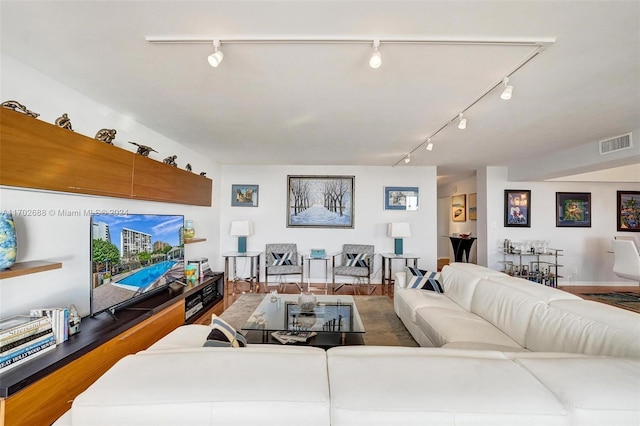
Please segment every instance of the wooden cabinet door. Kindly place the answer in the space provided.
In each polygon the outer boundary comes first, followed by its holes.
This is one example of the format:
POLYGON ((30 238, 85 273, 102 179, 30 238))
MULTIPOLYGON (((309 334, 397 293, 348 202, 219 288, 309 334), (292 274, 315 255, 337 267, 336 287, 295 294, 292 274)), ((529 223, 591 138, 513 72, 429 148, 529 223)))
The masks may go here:
POLYGON ((133 163, 134 153, 113 146, 5 108, 0 108, 0 185, 78 193, 131 198, 133 163))

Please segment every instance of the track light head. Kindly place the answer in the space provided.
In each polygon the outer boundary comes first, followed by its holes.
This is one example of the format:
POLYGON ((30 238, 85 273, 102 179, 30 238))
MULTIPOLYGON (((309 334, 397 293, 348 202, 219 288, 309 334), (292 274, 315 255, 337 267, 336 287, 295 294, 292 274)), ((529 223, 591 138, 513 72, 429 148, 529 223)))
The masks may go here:
POLYGON ((218 67, 223 59, 224 55, 222 51, 218 49, 220 49, 220 42, 219 40, 215 40, 213 41, 214 49, 215 49, 214 53, 208 56, 208 60, 209 64, 213 67, 218 67))
POLYGON ((409 153, 405 158, 404 160, 405 164, 407 164, 411 162, 411 158, 409 153))
POLYGON ((373 41, 374 51, 369 62, 370 67, 376 69, 380 67, 382 63, 381 55, 378 49, 380 42, 379 40, 375 40, 373 41))
POLYGON ((466 117, 465 119, 462 112, 459 115, 459 121, 458 128, 462 130, 466 129, 467 121, 466 117))
POLYGON ((504 81, 504 89, 500 97, 504 100, 510 100, 512 96, 513 88, 513 86, 509 85, 508 86, 509 78, 505 76, 504 81))
POLYGON ((426 150, 431 151, 433 150, 433 144, 430 137, 429 139, 428 137, 427 142, 426 150))

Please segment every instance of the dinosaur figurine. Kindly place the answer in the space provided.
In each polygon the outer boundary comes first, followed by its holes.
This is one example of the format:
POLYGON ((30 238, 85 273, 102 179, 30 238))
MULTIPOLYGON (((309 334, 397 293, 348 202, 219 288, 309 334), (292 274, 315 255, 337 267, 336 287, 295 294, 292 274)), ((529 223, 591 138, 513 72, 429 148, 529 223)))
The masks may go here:
POLYGON ((117 132, 115 129, 109 129, 103 128, 96 133, 95 138, 96 139, 100 141, 104 142, 108 144, 113 145, 113 138, 114 140, 117 132))
POLYGON ((67 113, 65 113, 60 117, 59 117, 55 120, 55 124, 59 127, 73 131, 71 121, 67 113))
POLYGON ((21 112, 34 118, 37 118, 40 114, 34 112, 29 110, 23 105, 18 102, 13 100, 9 100, 9 101, 2 102, 1 106, 5 108, 11 109, 18 112, 21 112))
POLYGON ((138 146, 137 153, 147 158, 152 151, 157 153, 159 151, 157 151, 152 148, 148 146, 129 141, 129 143, 138 146))

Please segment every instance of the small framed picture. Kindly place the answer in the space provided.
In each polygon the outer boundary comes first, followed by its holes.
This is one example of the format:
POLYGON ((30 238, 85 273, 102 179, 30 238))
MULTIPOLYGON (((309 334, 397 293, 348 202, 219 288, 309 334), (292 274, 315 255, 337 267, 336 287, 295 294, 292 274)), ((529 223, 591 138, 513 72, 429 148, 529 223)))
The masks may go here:
POLYGON ((466 194, 456 195, 452 196, 452 222, 466 222, 466 194))
POLYGON ((504 190, 504 227, 531 227, 531 190, 504 190))
POLYGON ((232 186, 231 205, 241 207, 257 207, 258 205, 259 186, 255 185, 233 184, 232 186))
POLYGON ((617 191, 617 231, 640 232, 640 191, 617 191))
POLYGON ((469 194, 468 207, 469 220, 477 220, 477 193, 471 193, 473 194, 469 194))
POLYGON ((396 210, 417 211, 418 209, 419 193, 419 187, 384 187, 384 210, 396 210))
POLYGON ((578 193, 556 192, 556 227, 591 227, 591 193, 578 193))

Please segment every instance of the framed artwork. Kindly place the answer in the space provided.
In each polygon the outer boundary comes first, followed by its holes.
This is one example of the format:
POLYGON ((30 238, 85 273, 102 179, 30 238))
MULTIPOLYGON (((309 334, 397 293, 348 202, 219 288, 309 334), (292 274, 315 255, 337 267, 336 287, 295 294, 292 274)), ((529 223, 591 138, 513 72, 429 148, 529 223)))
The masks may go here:
POLYGON ((452 196, 452 222, 466 222, 466 194, 462 194, 460 195, 456 195, 452 196))
POLYGON ((231 206, 248 207, 257 207, 258 205, 259 185, 252 185, 232 184, 231 206))
POLYGON ((556 192, 556 227, 591 227, 591 193, 578 193, 556 192))
POLYGON ((531 190, 504 190, 504 227, 531 227, 531 190))
POLYGON ((640 232, 640 191, 617 191, 617 231, 640 232))
POLYGON ((287 227, 334 228, 354 228, 354 176, 291 176, 286 177, 288 181, 287 212, 287 227))
POLYGON ((419 193, 419 187, 384 187, 384 210, 400 210, 417 211, 418 209, 419 193))
POLYGON ((468 207, 469 220, 477 220, 477 193, 471 193, 473 194, 469 194, 468 207))

